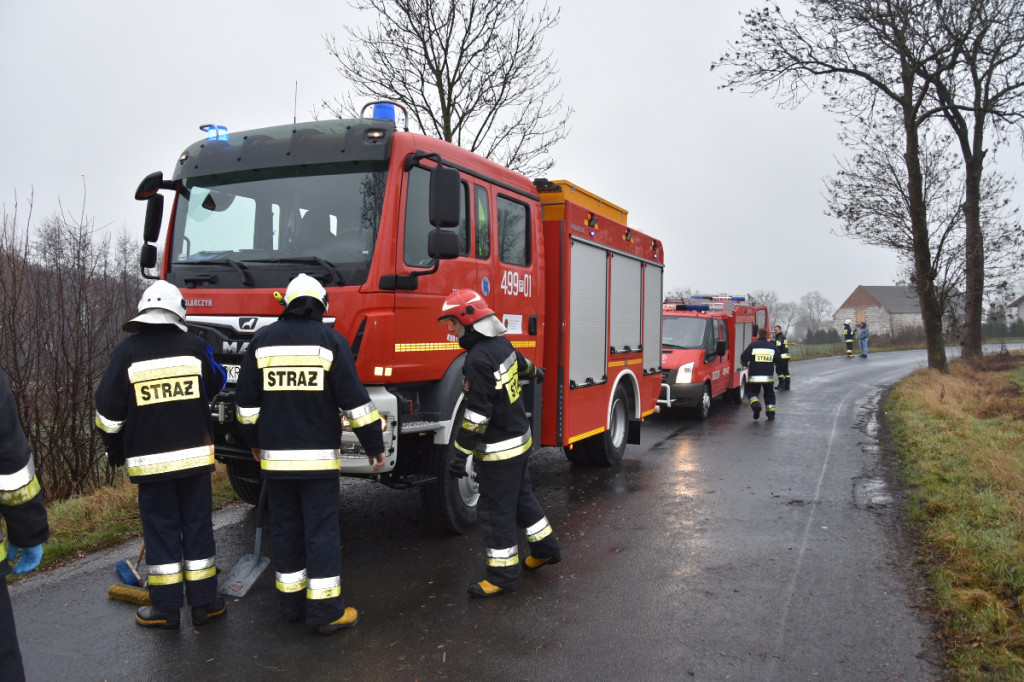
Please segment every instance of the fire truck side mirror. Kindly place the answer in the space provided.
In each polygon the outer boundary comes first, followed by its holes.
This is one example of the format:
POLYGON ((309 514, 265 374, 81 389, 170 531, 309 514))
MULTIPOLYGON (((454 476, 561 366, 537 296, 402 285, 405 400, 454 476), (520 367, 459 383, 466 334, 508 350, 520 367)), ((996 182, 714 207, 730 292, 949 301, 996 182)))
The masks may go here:
POLYGON ((143 240, 148 243, 156 242, 159 238, 162 220, 163 210, 163 196, 159 194, 153 194, 148 200, 143 233, 143 240))
POLYGON ((429 222, 436 227, 457 227, 460 223, 460 175, 457 170, 438 165, 431 169, 430 174, 429 205, 429 222))
POLYGON ((157 259, 157 247, 153 244, 148 243, 143 245, 140 256, 140 265, 143 270, 155 267, 157 259))
POLYGON ((428 255, 432 258, 440 260, 456 258, 459 254, 460 247, 459 238, 457 233, 449 230, 435 229, 428 234, 428 255))
POLYGON ((724 340, 718 340, 716 347, 716 354, 721 357, 724 357, 727 351, 727 342, 724 340))
POLYGON ((144 178, 140 183, 135 194, 135 200, 147 200, 154 196, 163 186, 163 176, 161 171, 155 171, 144 178))

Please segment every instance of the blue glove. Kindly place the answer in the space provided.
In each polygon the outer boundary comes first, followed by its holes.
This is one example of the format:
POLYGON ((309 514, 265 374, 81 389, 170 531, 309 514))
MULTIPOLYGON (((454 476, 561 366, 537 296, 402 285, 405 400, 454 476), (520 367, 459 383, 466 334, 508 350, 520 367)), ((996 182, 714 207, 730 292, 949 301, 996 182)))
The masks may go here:
POLYGON ((14 566, 12 570, 13 574, 21 574, 29 572, 35 569, 39 564, 41 560, 43 549, 41 544, 31 547, 25 548, 21 548, 10 542, 7 557, 8 562, 14 561, 20 551, 20 558, 14 566))

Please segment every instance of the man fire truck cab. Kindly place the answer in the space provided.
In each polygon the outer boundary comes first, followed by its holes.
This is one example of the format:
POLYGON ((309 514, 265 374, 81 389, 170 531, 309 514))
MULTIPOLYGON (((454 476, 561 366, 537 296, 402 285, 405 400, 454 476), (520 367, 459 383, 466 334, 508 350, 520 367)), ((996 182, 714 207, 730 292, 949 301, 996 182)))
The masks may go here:
POLYGON ((738 403, 742 401, 748 372, 740 364, 740 354, 755 337, 758 329, 768 327, 767 307, 746 306, 744 297, 720 296, 695 296, 688 299, 666 299, 663 306, 662 369, 663 382, 659 404, 666 407, 686 406, 700 419, 707 418, 713 397, 723 396, 727 402, 738 403))
POLYGON ((279 301, 289 281, 301 272, 317 278, 328 290, 329 308, 323 320, 349 339, 359 375, 381 414, 387 458, 383 473, 374 475, 353 433, 345 424, 339 466, 343 475, 371 477, 393 488, 419 488, 426 513, 443 531, 461 533, 475 525, 478 493, 473 475, 457 479, 446 474, 452 439, 462 420, 462 349, 437 318, 446 295, 463 287, 479 291, 504 324, 513 346, 547 371, 543 383, 522 387, 536 445, 561 446, 572 462, 610 466, 622 458, 627 443, 638 443, 641 419, 655 411, 661 382, 661 316, 663 253, 661 242, 626 225, 627 212, 567 181, 531 180, 453 144, 418 134, 397 127, 405 109, 390 103, 371 103, 358 118, 301 123, 233 133, 220 126, 202 126, 207 135, 181 153, 170 180, 157 171, 142 180, 135 197, 148 202, 141 259, 143 274, 174 282, 185 294, 189 329, 206 339, 229 372, 228 389, 214 398, 215 450, 240 498, 255 504, 261 487, 260 471, 244 442, 235 418, 233 383, 250 338, 282 312, 279 301), (167 225, 163 225, 163 190, 174 196, 167 225))

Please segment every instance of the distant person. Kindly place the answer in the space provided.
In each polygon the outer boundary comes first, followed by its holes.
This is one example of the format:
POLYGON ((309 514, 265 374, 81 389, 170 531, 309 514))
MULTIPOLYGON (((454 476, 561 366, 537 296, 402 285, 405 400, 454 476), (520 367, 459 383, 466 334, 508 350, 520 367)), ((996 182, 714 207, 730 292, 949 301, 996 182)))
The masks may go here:
POLYGON ((746 387, 746 393, 753 411, 753 419, 758 420, 762 409, 758 396, 763 386, 764 392, 766 417, 768 421, 774 421, 776 414, 774 382, 775 367, 779 358, 775 343, 767 339, 767 329, 758 329, 757 339, 748 345, 741 355, 741 362, 744 367, 748 367, 749 371, 746 387))
POLYGON ((237 418, 255 459, 259 461, 269 509, 272 550, 279 604, 288 622, 304 622, 324 636, 357 625, 358 611, 344 602, 341 586, 341 555, 338 501, 343 417, 360 442, 374 473, 386 465, 380 413, 358 376, 348 339, 322 320, 328 308, 328 295, 319 280, 301 273, 289 282, 283 301, 286 307, 277 321, 255 333, 241 363, 236 389, 237 418))
POLYGON ((39 565, 43 550, 42 545, 49 537, 49 527, 40 484, 35 473, 32 454, 20 423, 14 397, 5 374, 0 369, 0 514, 6 523, 7 560, 0 563, 0 679, 6 681, 23 682, 25 678, 21 654, 18 644, 13 611, 6 581, 7 573, 22 574, 33 570, 39 565))
POLYGON ((861 322, 859 326, 858 336, 860 347, 860 358, 866 358, 868 353, 868 346, 869 330, 866 322, 861 322))
POLYGON ((210 399, 224 389, 227 371, 213 359, 211 347, 202 338, 187 331, 185 302, 179 288, 161 279, 146 289, 138 305, 139 315, 122 325, 123 330, 134 333, 115 347, 96 391, 96 420, 111 466, 126 465, 130 481, 138 485, 138 501, 146 552, 149 594, 153 604, 138 608, 135 621, 142 627, 176 630, 180 627, 180 611, 187 597, 193 626, 199 626, 226 613, 226 601, 217 592, 211 478, 215 465, 210 399))
POLYGON ((787 340, 782 331, 781 326, 777 325, 774 328, 774 341, 779 354, 777 366, 778 372, 778 384, 777 388, 781 390, 790 390, 791 384, 791 379, 789 369, 790 354, 787 340))
POLYGON ((854 348, 853 346, 855 338, 855 333, 850 319, 846 319, 844 325, 844 338, 846 350, 846 357, 851 359, 854 355, 854 348))

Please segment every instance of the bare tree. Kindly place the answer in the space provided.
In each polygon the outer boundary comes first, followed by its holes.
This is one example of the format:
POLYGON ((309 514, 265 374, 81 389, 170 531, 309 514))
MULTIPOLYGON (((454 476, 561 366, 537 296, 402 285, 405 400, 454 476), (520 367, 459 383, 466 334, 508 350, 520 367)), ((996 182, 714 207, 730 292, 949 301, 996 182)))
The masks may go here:
MULTIPOLYGON (((524 0, 449 0, 445 2, 425 2, 414 0, 358 0, 354 7, 376 13, 376 25, 369 29, 346 27, 349 44, 339 46, 333 33, 322 36, 329 52, 338 62, 337 71, 356 87, 356 95, 394 101, 405 106, 421 131, 471 150, 526 175, 538 176, 551 168, 550 147, 567 136, 571 109, 563 110, 555 59, 543 47, 543 38, 559 21, 559 11, 552 12, 546 4, 535 15, 527 12, 524 0)), ((338 117, 356 112, 350 95, 321 103, 324 109, 338 117)))
MULTIPOLYGON (((985 229, 985 188, 983 178, 986 155, 986 132, 992 132, 995 143, 1005 141, 1009 132, 1024 133, 1024 0, 961 0, 957 2, 937 3, 940 30, 934 35, 932 44, 944 56, 936 63, 921 63, 916 66, 919 76, 934 81, 933 93, 955 137, 962 159, 965 177, 965 190, 962 206, 965 229, 964 247, 965 269, 963 354, 967 357, 981 356, 981 331, 986 281, 986 241, 992 241, 993 232, 985 229)), ((1003 245, 997 242, 992 247, 1001 252, 1003 245)))
MULTIPOLYGON (((840 137, 844 145, 854 153, 851 158, 839 162, 840 170, 826 181, 827 214, 839 219, 842 233, 861 242, 890 249, 906 267, 909 284, 915 286, 917 279, 913 264, 915 244, 907 188, 907 171, 899 142, 898 123, 877 116, 875 122, 846 130, 840 137)), ((948 320, 958 313, 965 286, 965 232, 963 226, 964 185, 962 164, 952 151, 950 134, 934 123, 921 128, 920 154, 923 195, 929 211, 929 244, 936 297, 948 320)), ((1010 206, 1008 198, 1014 183, 996 173, 989 173, 983 188, 981 208, 990 258, 990 275, 1004 283, 1016 270, 1021 253, 1021 234, 1016 219, 1018 211, 1010 206)))
POLYGON ((781 301, 777 293, 773 290, 758 289, 750 293, 748 297, 750 305, 758 307, 762 306, 767 307, 770 326, 779 325, 787 336, 790 328, 797 317, 797 308, 795 304, 781 301))
POLYGON ((764 306, 768 308, 770 317, 772 308, 778 303, 779 299, 778 294, 773 290, 760 289, 750 292, 748 298, 749 304, 753 306, 764 306))
POLYGON ((813 291, 800 298, 797 308, 799 316, 806 321, 810 331, 814 332, 823 328, 825 320, 830 320, 833 309, 833 304, 818 291, 813 291))
POLYGON ((949 49, 935 36, 941 4, 930 0, 802 0, 800 9, 789 19, 771 1, 763 8, 745 13, 741 36, 711 67, 726 71, 724 87, 771 93, 782 106, 796 106, 813 91, 824 95, 826 108, 848 121, 871 122, 877 112, 894 111, 902 126, 902 155, 906 166, 906 192, 911 220, 914 270, 925 330, 929 366, 945 372, 947 365, 942 330, 942 310, 933 284, 937 274, 932 270, 927 208, 920 165, 920 128, 933 112, 928 107, 935 77, 949 49))
POLYGON ((0 312, 0 362, 8 373, 18 404, 19 414, 35 458, 36 469, 49 499, 62 499, 113 480, 113 470, 102 466, 104 452, 93 428, 95 387, 115 343, 121 338, 120 324, 134 308, 140 287, 134 240, 122 233, 116 251, 112 253, 110 236, 99 232, 84 214, 76 219, 63 212, 42 221, 34 240, 30 238, 29 220, 19 221, 16 204, 12 213, 4 211, 0 242, 0 279, 5 295, 0 312))

